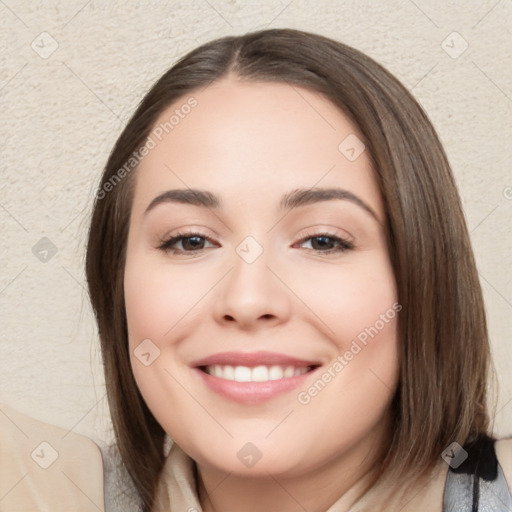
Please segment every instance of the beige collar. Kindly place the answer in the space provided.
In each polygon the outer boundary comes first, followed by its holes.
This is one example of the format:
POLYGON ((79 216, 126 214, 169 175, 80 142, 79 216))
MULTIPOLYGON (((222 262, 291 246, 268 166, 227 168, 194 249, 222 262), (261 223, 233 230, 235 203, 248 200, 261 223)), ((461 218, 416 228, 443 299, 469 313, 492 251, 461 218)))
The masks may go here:
MULTIPOLYGON (((380 510, 385 511, 380 507, 384 496, 391 494, 392 498, 385 510, 405 512, 416 512, 420 510, 424 512, 441 512, 444 488, 448 466, 442 459, 427 481, 406 495, 399 490, 393 490, 384 482, 378 483, 359 500, 355 504, 351 504, 361 488, 362 483, 357 483, 325 512, 362 512, 380 510)), ((169 512, 170 510, 202 512, 198 497, 197 488, 195 463, 175 442, 171 448, 163 469, 158 488, 154 512, 169 512)))

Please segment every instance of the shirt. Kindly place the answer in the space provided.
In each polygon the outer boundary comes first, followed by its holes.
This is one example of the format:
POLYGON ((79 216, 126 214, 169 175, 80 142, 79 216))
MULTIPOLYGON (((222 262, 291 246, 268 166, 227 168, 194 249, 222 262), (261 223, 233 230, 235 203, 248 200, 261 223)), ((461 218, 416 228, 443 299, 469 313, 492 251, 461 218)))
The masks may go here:
MULTIPOLYGON (((357 483, 329 508, 326 512, 373 512, 377 509, 382 512, 386 511, 415 512, 443 512, 443 497, 449 466, 440 456, 440 460, 430 475, 412 489, 406 490, 392 486, 384 480, 376 483, 361 499, 353 503, 365 484, 364 480, 357 483), (382 504, 384 496, 389 496, 390 500, 383 509, 382 504)), ((171 448, 166 460, 158 485, 155 512, 183 511, 192 512, 202 512, 196 489, 196 484, 194 462, 175 442, 171 448)), ((512 438, 507 438, 496 441, 495 448, 497 457, 509 488, 512 481, 512 438)))
MULTIPOLYGON (((93 441, 84 436, 41 422, 23 414, 8 406, 0 404, 0 512, 67 512, 71 511, 90 512, 104 512, 103 464, 100 450, 93 441)), ((365 484, 364 479, 357 483, 325 512, 374 512, 378 503, 378 511, 423 512, 442 512, 444 491, 448 472, 448 465, 441 457, 433 472, 421 483, 407 493, 402 489, 392 489, 384 480, 374 486, 358 502, 352 503, 365 484), (388 492, 392 498, 386 509, 381 508, 382 499, 388 492)), ((155 512, 183 511, 188 512, 202 512, 196 489, 195 462, 175 443, 171 443, 158 486, 155 512)), ((495 442, 495 448, 500 467, 509 489, 512 481, 512 437, 495 442)))
POLYGON ((100 450, 94 442, 86 437, 29 417, 4 404, 0 404, 0 512, 104 512, 103 475, 103 464, 100 450))

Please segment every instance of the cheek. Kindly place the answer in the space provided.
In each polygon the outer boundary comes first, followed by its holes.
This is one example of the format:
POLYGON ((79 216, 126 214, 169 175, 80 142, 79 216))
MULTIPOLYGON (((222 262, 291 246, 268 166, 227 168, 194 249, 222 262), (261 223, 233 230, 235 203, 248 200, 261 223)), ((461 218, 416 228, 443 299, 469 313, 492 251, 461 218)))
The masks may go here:
POLYGON ((177 352, 180 342, 193 325, 198 325, 201 316, 204 320, 201 300, 218 278, 214 275, 206 274, 200 270, 184 272, 179 265, 172 267, 155 261, 155 259, 133 251, 125 267, 124 290, 131 365, 137 385, 148 406, 159 420, 165 420, 168 415, 168 404, 172 402, 174 408, 184 407, 182 390, 172 377, 180 372, 177 352))
POLYGON ((198 268, 197 272, 185 271, 178 266, 172 267, 158 264, 148 258, 134 258, 127 264, 125 272, 124 287, 126 311, 129 335, 131 344, 136 344, 149 337, 156 345, 162 344, 164 339, 171 341, 174 337, 172 331, 178 328, 182 319, 186 316, 187 322, 196 315, 200 308, 195 309, 196 303, 206 294, 213 284, 215 276, 206 275, 198 268))
POLYGON ((337 345, 340 350, 345 350, 347 343, 358 337, 364 342, 366 330, 376 325, 378 331, 382 331, 382 337, 393 337, 394 324, 393 320, 397 314, 395 281, 392 270, 385 257, 374 257, 363 264, 334 266, 327 271, 324 267, 311 266, 307 272, 297 273, 294 279, 294 289, 308 309, 316 315, 318 328, 324 331, 325 335, 337 345))
POLYGON ((290 425, 289 437, 304 435, 304 429, 310 429, 310 450, 314 450, 320 460, 356 444, 362 439, 379 431, 378 426, 382 425, 399 379, 399 360, 397 322, 401 307, 395 300, 393 280, 375 282, 371 279, 363 280, 361 276, 351 275, 350 279, 346 276, 338 282, 333 281, 328 284, 332 287, 338 284, 346 285, 345 294, 338 294, 338 300, 325 303, 323 320, 333 330, 330 339, 337 352, 331 361, 308 386, 298 390, 296 400, 298 404, 296 423, 290 425), (322 418, 322 437, 317 436, 318 420, 312 422, 311 418, 322 418), (353 283, 354 289, 347 289, 353 283))
POLYGON ((342 416, 348 412, 356 413, 352 419, 354 427, 363 428, 381 416, 396 387, 399 371, 399 360, 397 322, 402 306, 397 302, 395 281, 391 266, 386 255, 374 254, 365 261, 359 260, 358 265, 334 267, 332 272, 327 272, 323 269, 310 268, 307 277, 298 277, 296 282, 298 293, 317 318, 316 325, 330 341, 336 350, 330 363, 310 389, 302 389, 297 397, 300 405, 312 405, 333 419, 336 428, 337 410, 342 416))

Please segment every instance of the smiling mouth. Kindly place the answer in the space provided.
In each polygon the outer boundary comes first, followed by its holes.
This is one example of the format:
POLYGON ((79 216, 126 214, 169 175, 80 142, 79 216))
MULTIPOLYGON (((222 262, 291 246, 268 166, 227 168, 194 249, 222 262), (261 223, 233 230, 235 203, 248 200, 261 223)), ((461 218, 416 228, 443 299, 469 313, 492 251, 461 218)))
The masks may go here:
POLYGON ((305 366, 262 365, 251 367, 246 366, 216 365, 200 366, 199 369, 211 376, 230 381, 243 382, 266 382, 293 378, 303 375, 315 369, 319 365, 305 366))
POLYGON ((190 364, 196 376, 212 391, 224 398, 241 404, 250 405, 258 404, 290 392, 300 386, 304 386, 313 373, 323 364, 319 360, 313 359, 299 358, 289 355, 266 351, 250 352, 233 351, 214 354, 195 361, 190 364))

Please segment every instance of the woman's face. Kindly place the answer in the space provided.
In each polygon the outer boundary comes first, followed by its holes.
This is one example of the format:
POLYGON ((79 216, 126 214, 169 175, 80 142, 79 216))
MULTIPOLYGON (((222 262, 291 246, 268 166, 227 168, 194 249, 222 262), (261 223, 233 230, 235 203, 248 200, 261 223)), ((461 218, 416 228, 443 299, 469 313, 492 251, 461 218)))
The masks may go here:
POLYGON ((131 359, 134 376, 146 403, 166 432, 202 466, 240 474, 300 474, 356 454, 358 459, 376 452, 386 429, 390 401, 397 384, 398 365, 396 319, 401 306, 396 303, 395 283, 387 249, 383 205, 367 152, 356 127, 328 100, 303 88, 280 83, 242 83, 232 79, 224 79, 175 103, 161 115, 138 169, 128 241, 124 284, 131 359))

